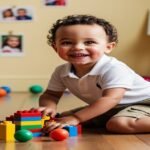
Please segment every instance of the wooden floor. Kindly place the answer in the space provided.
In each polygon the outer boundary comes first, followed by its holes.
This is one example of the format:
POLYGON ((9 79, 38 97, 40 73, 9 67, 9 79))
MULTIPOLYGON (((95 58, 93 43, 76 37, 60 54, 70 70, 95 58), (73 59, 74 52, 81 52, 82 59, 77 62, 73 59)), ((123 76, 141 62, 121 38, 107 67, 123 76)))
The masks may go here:
MULTIPOLYGON (((50 138, 46 137, 35 138, 29 142, 23 143, 16 142, 12 143, 6 143, 2 141, 0 141, 0 150, 150 150, 150 134, 145 134, 127 135, 111 134, 105 131, 92 129, 93 130, 87 130, 83 131, 82 135, 75 137, 71 137, 64 141, 59 142, 57 141, 52 141, 50 138)), ((2 98, 0 98, 0 120, 4 120, 6 116, 8 116, 12 114, 18 110, 22 110, 29 109, 32 107, 38 107, 38 95, 33 95, 29 93, 12 93, 6 97, 2 98)), ((79 105, 80 103, 80 106, 85 104, 70 94, 65 94, 61 100, 58 107, 58 111, 62 112, 60 111, 66 110, 69 108, 73 108, 79 105)))

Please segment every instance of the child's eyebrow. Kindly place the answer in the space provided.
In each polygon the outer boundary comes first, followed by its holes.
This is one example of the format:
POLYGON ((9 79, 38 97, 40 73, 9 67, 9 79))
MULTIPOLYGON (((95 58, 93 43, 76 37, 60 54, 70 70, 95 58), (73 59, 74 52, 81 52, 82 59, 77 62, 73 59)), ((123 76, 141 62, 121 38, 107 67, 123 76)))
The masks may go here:
POLYGON ((96 40, 93 38, 85 38, 85 40, 96 40))
POLYGON ((59 41, 70 40, 72 39, 70 38, 63 38, 59 39, 59 41))

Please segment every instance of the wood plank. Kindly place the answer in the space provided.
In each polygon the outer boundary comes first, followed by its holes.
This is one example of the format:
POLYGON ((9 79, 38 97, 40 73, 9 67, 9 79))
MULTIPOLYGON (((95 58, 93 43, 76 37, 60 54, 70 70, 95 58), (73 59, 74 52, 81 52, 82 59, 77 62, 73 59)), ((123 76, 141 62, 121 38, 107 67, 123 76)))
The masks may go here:
POLYGON ((146 144, 150 146, 150 134, 138 134, 136 135, 137 137, 138 138, 146 144))
POLYGON ((110 143, 115 150, 149 150, 150 148, 150 146, 149 146, 142 141, 135 136, 137 135, 121 135, 113 134, 115 135, 111 134, 113 135, 103 135, 106 140, 110 143))

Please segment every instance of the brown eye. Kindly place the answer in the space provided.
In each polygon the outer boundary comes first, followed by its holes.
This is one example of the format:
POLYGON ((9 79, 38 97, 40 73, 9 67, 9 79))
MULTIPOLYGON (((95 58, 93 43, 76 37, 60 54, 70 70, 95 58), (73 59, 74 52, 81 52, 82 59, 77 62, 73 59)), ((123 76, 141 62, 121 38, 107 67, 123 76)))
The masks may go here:
POLYGON ((90 45, 91 44, 95 44, 97 42, 93 41, 87 41, 84 43, 90 45))
POLYGON ((65 45, 69 45, 73 43, 69 41, 65 41, 60 44, 65 45))

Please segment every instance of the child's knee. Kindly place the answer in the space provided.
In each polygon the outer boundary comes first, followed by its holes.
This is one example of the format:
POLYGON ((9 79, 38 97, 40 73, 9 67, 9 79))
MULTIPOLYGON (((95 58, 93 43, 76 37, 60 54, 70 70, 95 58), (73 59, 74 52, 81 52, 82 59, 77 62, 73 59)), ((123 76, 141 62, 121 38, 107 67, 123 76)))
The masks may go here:
POLYGON ((126 132, 133 132, 135 130, 136 122, 135 123, 136 119, 135 118, 121 117, 114 117, 116 118, 112 118, 107 122, 106 127, 108 131, 119 132, 121 133, 126 132))
POLYGON ((116 129, 116 125, 117 126, 122 122, 118 121, 121 119, 116 118, 112 118, 106 123, 106 127, 108 131, 112 131, 115 127, 116 129))

